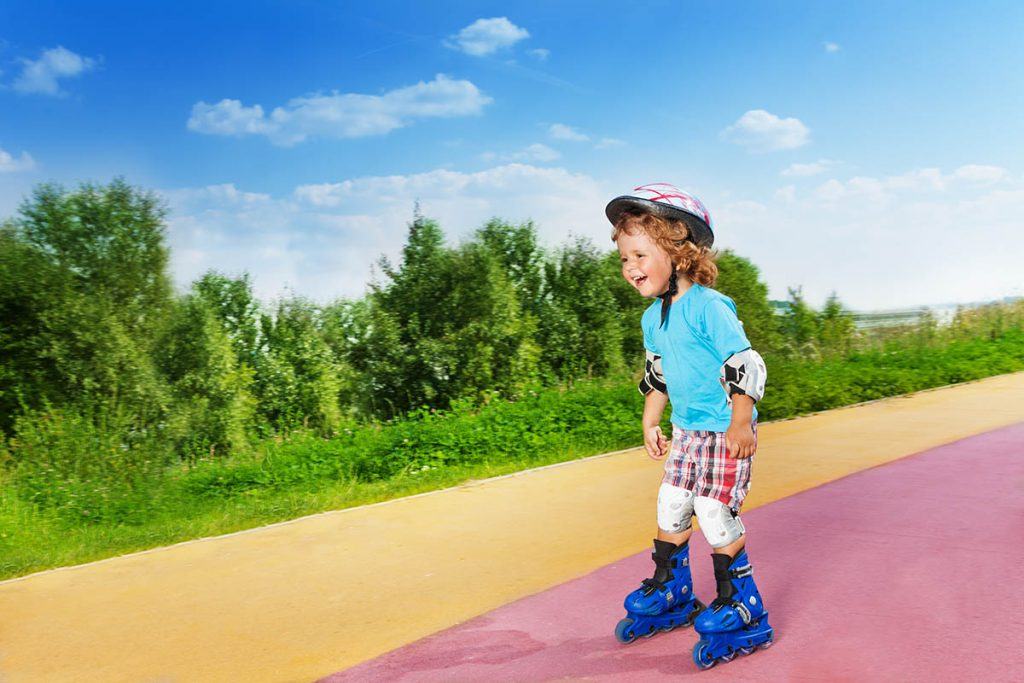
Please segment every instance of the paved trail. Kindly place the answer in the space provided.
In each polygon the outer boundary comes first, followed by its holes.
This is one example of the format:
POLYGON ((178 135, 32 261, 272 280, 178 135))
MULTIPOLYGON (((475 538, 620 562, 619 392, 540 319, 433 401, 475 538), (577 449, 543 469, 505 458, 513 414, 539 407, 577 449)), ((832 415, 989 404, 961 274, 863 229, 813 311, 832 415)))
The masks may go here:
MULTIPOLYGON (((624 592, 649 572, 647 557, 659 468, 637 449, 373 506, 327 513, 253 530, 0 582, 0 681, 232 680, 309 681, 326 676, 421 680, 514 680, 689 675, 689 629, 620 647, 611 634, 624 592)), ((752 489, 743 514, 751 532, 750 554, 780 638, 774 648, 708 672, 707 677, 850 680, 979 677, 997 681, 1023 668, 1024 625, 1018 546, 1001 553, 992 548, 1000 537, 1023 538, 1021 493, 1024 450, 1024 372, 783 422, 761 425, 752 489), (830 594, 844 609, 828 609, 830 594)), ((699 539, 693 543, 698 592, 711 596, 708 551, 699 539)))
MULTIPOLYGON (((1019 681, 1024 669, 1024 588, 1019 581, 1024 549, 1024 423, 944 446, 845 478, 768 505, 744 516, 752 540, 748 550, 777 635, 774 647, 703 673, 694 668, 688 654, 697 638, 690 628, 620 646, 610 631, 621 615, 621 598, 650 568, 649 555, 642 553, 600 569, 584 577, 514 603, 326 679, 330 681, 518 681, 564 679, 655 681, 689 676, 702 681, 729 680, 956 680, 1019 681)), ((708 546, 701 540, 693 542, 696 593, 709 601, 715 593, 708 546)))

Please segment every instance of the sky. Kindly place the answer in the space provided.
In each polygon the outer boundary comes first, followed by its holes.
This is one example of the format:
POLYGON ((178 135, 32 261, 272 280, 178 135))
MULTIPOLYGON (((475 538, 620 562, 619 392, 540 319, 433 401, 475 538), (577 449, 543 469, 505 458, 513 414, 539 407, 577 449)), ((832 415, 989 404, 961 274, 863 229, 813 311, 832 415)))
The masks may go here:
POLYGON ((262 299, 298 294, 319 301, 362 296, 380 255, 398 259, 416 203, 456 245, 493 216, 514 222, 533 220, 543 243, 553 249, 574 235, 588 237, 601 249, 614 248, 603 210, 608 200, 642 184, 666 181, 698 196, 711 212, 718 247, 731 249, 757 263, 774 299, 799 286, 814 306, 835 291, 846 305, 860 311, 1024 296, 1024 4, 1017 2, 684 2, 374 2, 66 2, 9 0, 0 6, 0 218, 10 217, 38 183, 106 182, 117 176, 165 197, 173 274, 182 291, 205 270, 250 274, 262 299))

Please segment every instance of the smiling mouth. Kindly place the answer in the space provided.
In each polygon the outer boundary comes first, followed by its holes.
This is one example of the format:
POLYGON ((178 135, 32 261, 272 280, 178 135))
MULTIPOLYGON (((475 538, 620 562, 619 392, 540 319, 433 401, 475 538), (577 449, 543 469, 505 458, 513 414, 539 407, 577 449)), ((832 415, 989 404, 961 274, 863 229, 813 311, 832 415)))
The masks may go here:
POLYGON ((642 284, 647 280, 647 276, 643 275, 637 276, 632 278, 634 285, 638 286, 642 284))

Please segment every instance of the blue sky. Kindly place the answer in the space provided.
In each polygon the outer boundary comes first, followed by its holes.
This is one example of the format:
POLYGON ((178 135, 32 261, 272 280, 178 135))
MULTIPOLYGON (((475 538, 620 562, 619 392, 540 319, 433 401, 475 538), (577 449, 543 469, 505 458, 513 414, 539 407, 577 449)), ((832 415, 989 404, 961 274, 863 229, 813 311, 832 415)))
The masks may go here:
POLYGON ((535 220, 547 245, 558 245, 572 231, 610 248, 602 212, 605 201, 639 183, 671 182, 698 194, 713 214, 718 243, 757 262, 776 297, 799 284, 816 304, 834 289, 854 308, 875 308, 991 298, 1022 292, 1024 189, 1021 141, 1024 136, 1024 5, 1008 2, 963 3, 699 2, 374 3, 373 7, 328 2, 148 3, 14 2, 0 6, 0 216, 11 215, 21 197, 40 181, 106 180, 115 175, 165 194, 172 211, 168 226, 175 274, 182 287, 207 268, 251 272, 265 299, 289 290, 322 300, 361 294, 377 255, 397 255, 416 199, 456 242, 489 216, 535 220))

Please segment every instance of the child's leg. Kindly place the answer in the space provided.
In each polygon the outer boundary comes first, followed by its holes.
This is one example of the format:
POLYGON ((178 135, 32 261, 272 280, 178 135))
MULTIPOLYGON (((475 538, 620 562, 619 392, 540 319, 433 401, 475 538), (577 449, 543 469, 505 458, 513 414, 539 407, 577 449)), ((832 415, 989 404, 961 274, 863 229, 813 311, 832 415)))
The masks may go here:
POLYGON ((714 549, 716 553, 727 555, 731 558, 735 557, 744 549, 746 536, 744 533, 734 542, 722 547, 714 549))
POLYGON ((692 533, 692 527, 680 533, 671 533, 658 528, 656 538, 659 540, 668 542, 678 546, 687 543, 692 533))

